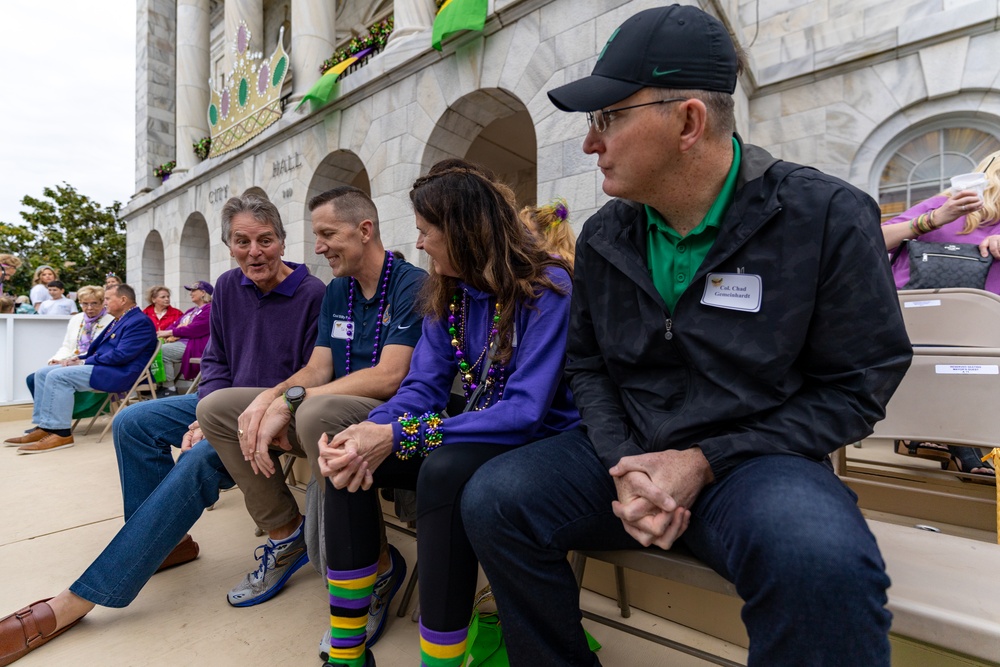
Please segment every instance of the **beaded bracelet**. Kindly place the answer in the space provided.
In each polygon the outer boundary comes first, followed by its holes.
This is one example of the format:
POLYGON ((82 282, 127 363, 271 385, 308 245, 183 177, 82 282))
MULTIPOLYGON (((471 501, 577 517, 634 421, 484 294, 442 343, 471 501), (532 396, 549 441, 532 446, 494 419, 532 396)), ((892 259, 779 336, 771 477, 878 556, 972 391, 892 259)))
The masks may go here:
POLYGON ((443 443, 443 435, 440 428, 443 422, 440 414, 428 412, 421 416, 420 420, 426 424, 426 429, 424 435, 424 447, 422 452, 422 456, 426 456, 432 451, 438 447, 443 443))
POLYGON ((407 411, 397 419, 402 427, 402 438, 399 449, 396 453, 397 457, 402 460, 406 460, 417 454, 419 443, 419 433, 420 419, 413 417, 407 411))

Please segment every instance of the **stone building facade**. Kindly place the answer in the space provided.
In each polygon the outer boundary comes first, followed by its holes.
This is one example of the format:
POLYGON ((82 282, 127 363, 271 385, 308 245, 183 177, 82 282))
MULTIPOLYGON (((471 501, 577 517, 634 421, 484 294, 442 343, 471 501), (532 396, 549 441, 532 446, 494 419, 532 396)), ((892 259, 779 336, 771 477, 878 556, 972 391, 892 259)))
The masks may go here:
MULTIPOLYGON (((142 289, 161 283, 176 290, 189 281, 214 278, 234 265, 220 239, 219 213, 226 198, 257 186, 277 204, 288 231, 286 259, 306 263, 321 279, 330 279, 330 269, 314 255, 306 203, 310 197, 336 184, 353 184, 370 192, 380 211, 384 242, 422 264, 414 249, 415 231, 408 197, 409 185, 436 161, 452 155, 484 163, 509 181, 524 204, 565 196, 577 227, 606 200, 595 158, 581 153, 585 124, 582 115, 560 113, 547 101, 546 90, 589 73, 606 38, 629 14, 664 3, 641 0, 491 0, 484 32, 454 35, 438 53, 430 47, 435 0, 138 0, 136 193, 128 206, 128 281, 142 289), (232 65, 232 36, 242 20, 256 38, 253 49, 270 54, 282 34, 292 67, 283 92, 287 102, 280 120, 237 150, 199 162, 190 144, 208 134, 208 81, 219 82, 232 65), (318 110, 292 111, 320 74, 318 65, 349 39, 391 14, 397 26, 384 51, 342 78, 336 98, 318 110), (176 171, 162 184, 152 168, 175 159, 176 171)), ((719 17, 750 54, 752 66, 737 90, 737 120, 741 136, 782 158, 815 166, 852 183, 878 198, 887 216, 939 190, 951 174, 970 170, 982 156, 1000 148, 1000 66, 996 0, 689 0, 719 17)))

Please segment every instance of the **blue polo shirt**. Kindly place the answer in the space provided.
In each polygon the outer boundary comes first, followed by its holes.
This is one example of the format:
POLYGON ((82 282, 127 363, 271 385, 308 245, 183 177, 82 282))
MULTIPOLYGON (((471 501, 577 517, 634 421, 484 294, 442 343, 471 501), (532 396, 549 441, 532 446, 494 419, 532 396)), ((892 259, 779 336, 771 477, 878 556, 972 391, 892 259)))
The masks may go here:
MULTIPOLYGON (((378 354, 388 345, 403 345, 414 347, 420 338, 422 318, 415 307, 417 296, 427 276, 425 271, 403 260, 394 259, 387 289, 387 300, 383 315, 378 354)), ((346 373, 346 341, 347 329, 344 325, 348 320, 348 295, 351 278, 344 277, 335 279, 327 286, 320 313, 316 345, 331 348, 336 378, 344 377, 346 373)), ((351 367, 353 371, 371 367, 375 332, 380 300, 380 288, 370 300, 363 297, 360 287, 356 285, 354 297, 353 329, 351 347, 351 367)), ((386 270, 384 261, 382 271, 386 270)))

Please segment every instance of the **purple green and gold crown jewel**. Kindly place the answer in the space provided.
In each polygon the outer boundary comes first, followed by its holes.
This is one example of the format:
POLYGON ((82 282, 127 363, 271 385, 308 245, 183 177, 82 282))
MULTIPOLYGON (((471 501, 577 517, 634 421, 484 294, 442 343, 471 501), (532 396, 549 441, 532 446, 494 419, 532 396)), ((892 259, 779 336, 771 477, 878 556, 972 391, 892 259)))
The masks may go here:
POLYGON ((249 50, 252 35, 245 22, 241 21, 233 42, 234 68, 226 77, 226 86, 220 93, 210 81, 211 99, 208 111, 208 118, 211 131, 211 147, 209 157, 220 155, 241 146, 282 117, 281 88, 289 69, 289 57, 282 47, 284 28, 280 29, 276 48, 268 59, 264 60, 261 52, 253 52, 249 50))

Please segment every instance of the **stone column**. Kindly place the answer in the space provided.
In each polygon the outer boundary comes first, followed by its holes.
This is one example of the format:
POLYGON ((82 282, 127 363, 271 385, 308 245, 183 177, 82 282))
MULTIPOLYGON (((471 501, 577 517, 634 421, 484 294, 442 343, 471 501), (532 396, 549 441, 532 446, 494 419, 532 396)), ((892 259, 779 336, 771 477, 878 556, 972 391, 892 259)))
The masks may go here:
POLYGON ((158 187, 161 182, 151 174, 154 167, 174 159, 175 150, 175 42, 176 13, 174 0, 137 0, 136 71, 136 193, 143 193, 158 187))
POLYGON ((177 136, 176 143, 176 172, 186 171, 195 166, 198 161, 193 151, 193 143, 210 134, 207 118, 209 99, 208 81, 210 73, 209 35, 210 29, 210 0, 177 0, 176 113, 177 136))
POLYGON ((333 53, 336 42, 335 24, 336 12, 336 3, 329 0, 291 0, 291 50, 290 54, 293 91, 291 102, 293 106, 299 101, 320 76, 319 68, 323 61, 330 57, 333 53))
POLYGON ((437 11, 434 0, 394 0, 394 30, 389 39, 387 46, 391 45, 398 40, 408 36, 431 28, 437 11))
POLYGON ((239 25, 242 20, 250 30, 251 38, 250 51, 256 51, 265 52, 264 37, 263 0, 224 0, 225 49, 227 68, 227 75, 233 70, 235 54, 233 47, 239 25))

